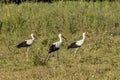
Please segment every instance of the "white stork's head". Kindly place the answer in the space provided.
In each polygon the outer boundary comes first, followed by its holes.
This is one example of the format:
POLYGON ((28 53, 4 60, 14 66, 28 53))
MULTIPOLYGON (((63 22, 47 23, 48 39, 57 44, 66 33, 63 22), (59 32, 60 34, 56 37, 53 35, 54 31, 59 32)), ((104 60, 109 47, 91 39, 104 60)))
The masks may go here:
POLYGON ((58 38, 64 38, 66 41, 66 39, 60 32, 58 36, 60 37, 58 38))
POLYGON ((85 32, 84 31, 83 36, 85 36, 85 32))
POLYGON ((60 32, 58 36, 61 37, 62 37, 62 34, 60 32))
POLYGON ((31 36, 33 36, 33 33, 31 33, 31 36))

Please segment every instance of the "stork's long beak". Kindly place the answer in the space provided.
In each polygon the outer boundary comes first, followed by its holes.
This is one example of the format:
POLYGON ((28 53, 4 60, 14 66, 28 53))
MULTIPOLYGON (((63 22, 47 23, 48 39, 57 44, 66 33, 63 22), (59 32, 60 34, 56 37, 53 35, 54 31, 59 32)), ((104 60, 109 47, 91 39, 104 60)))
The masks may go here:
POLYGON ((86 32, 86 36, 89 37, 90 37, 89 34, 89 32, 86 32))
POLYGON ((67 39, 62 35, 62 36, 67 42, 67 39))
POLYGON ((34 35, 34 38, 37 39, 37 37, 38 36, 34 35))

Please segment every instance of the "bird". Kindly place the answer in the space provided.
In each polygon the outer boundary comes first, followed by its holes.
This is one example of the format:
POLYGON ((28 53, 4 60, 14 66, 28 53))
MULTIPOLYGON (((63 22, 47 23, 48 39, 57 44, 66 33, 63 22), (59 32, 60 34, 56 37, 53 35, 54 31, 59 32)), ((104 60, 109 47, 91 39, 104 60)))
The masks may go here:
POLYGON ((33 43, 35 39, 34 36, 34 35, 35 34, 31 33, 31 39, 25 40, 17 45, 17 46, 15 47, 20 48, 26 47, 26 55, 28 58, 28 54, 29 48, 33 43))
MULTIPOLYGON (((61 46, 62 42, 62 36, 65 40, 66 39, 61 33, 57 36, 59 37, 59 41, 51 44, 51 45, 48 52, 50 55, 54 52, 59 50, 61 46)), ((59 58, 58 53, 57 51, 57 58, 59 58)), ((54 57, 54 54, 53 55, 54 57)))
MULTIPOLYGON (((85 40, 85 31, 82 36, 84 37, 80 40, 74 42, 70 44, 67 48, 68 49, 72 48, 76 48, 75 53, 76 54, 79 49, 83 44, 85 40)), ((75 55, 74 54, 74 56, 75 56, 75 55)))

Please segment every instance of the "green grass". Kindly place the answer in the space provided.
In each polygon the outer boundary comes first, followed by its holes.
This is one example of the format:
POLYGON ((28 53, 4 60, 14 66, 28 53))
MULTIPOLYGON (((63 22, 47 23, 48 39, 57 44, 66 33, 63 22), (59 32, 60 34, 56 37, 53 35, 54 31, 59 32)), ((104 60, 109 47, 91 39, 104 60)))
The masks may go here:
POLYGON ((91 2, 87 3, 88 2, 71 2, 55 2, 50 4, 46 3, 23 3, 19 5, 12 4, 4 5, 0 4, 0 60, 0 79, 3 80, 17 80, 15 79, 22 80, 119 80, 120 78, 120 36, 120 3, 114 2, 112 3, 104 1, 105 2, 94 2, 96 3, 91 2), (58 40, 58 34, 61 33, 69 40, 67 41, 63 40, 63 45, 59 51, 60 59, 58 60, 54 57, 49 60, 45 65, 44 61, 47 57, 50 44, 58 40), (21 49, 16 49, 16 45, 23 40, 30 38, 30 33, 35 33, 36 37, 34 44, 30 48, 30 58, 27 63, 25 55, 26 50, 25 48, 21 49), (75 49, 67 50, 66 47, 72 42, 78 40, 82 38, 82 33, 86 31, 86 39, 84 45, 80 49, 76 57, 73 56, 75 49), (1 25, 2 21, 2 27, 1 25))

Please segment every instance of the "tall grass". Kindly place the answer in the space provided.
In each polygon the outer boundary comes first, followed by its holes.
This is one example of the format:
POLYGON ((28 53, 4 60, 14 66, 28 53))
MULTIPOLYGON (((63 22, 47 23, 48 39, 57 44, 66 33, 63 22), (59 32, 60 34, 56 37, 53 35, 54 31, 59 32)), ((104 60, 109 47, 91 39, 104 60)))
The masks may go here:
POLYGON ((3 80, 17 80, 15 79, 22 80, 119 80, 120 78, 119 72, 120 68, 120 60, 119 56, 120 48, 120 42, 119 38, 120 34, 120 24, 119 26, 120 18, 120 3, 114 2, 106 2, 108 1, 100 2, 80 2, 69 1, 65 2, 55 2, 50 4, 46 3, 24 3, 17 5, 13 4, 5 5, 0 4, 0 33, 0 72, 1 70, 0 77, 3 80), (63 45, 59 51, 60 57, 59 62, 55 57, 51 58, 45 65, 44 61, 47 57, 50 44, 58 40, 58 34, 61 33, 69 40, 67 41, 63 40, 63 45), (16 49, 16 45, 23 40, 30 38, 30 33, 34 33, 37 37, 34 43, 30 48, 29 57, 30 59, 28 63, 25 56, 26 48, 20 49, 16 49), (72 42, 78 40, 82 38, 82 33, 86 31, 86 39, 84 45, 80 49, 76 57, 71 56, 74 54, 74 49, 68 50, 66 49, 67 45, 72 42))

